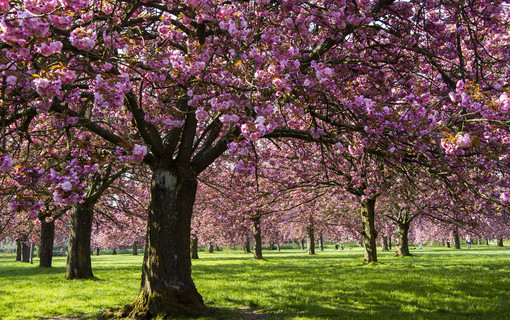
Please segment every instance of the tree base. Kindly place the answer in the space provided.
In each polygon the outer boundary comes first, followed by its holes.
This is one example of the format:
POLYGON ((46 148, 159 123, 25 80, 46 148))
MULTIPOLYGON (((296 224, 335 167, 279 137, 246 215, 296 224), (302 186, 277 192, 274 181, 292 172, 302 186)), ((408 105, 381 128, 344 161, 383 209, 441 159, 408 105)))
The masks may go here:
POLYGON ((210 308, 205 305, 199 293, 194 290, 183 290, 160 294, 148 294, 142 291, 135 301, 125 306, 119 310, 109 310, 104 313, 102 319, 129 319, 148 320, 157 317, 167 318, 170 317, 199 317, 213 314, 217 310, 214 308, 210 308))

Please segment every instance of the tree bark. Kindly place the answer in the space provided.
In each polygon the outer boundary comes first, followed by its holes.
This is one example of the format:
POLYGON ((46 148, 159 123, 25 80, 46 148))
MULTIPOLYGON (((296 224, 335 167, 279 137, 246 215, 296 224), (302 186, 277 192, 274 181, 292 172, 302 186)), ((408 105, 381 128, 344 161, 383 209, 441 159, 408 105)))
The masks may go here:
POLYGON ((281 248, 281 244, 279 243, 277 243, 277 251, 280 252, 281 248))
POLYGON ((460 244, 460 238, 458 232, 458 231, 456 228, 453 232, 453 236, 454 248, 457 249, 461 249, 460 244))
POLYGON ((324 251, 324 238, 322 233, 320 233, 319 238, 319 249, 320 251, 324 251))
POLYGON ((112 251, 112 255, 117 255, 117 253, 116 248, 113 248, 112 251))
POLYGON ((262 239, 260 223, 260 214, 257 214, 256 216, 252 218, 253 222, 253 226, 254 244, 254 259, 263 259, 262 252, 262 239))
POLYGON ((315 253, 315 239, 314 230, 313 226, 309 226, 308 228, 307 226, 307 253, 310 255, 314 255, 315 253))
POLYGON ((66 279, 70 280, 77 279, 85 279, 92 278, 93 276, 91 265, 91 259, 90 255, 91 249, 90 243, 91 239, 93 212, 93 206, 86 202, 85 204, 77 204, 74 209, 71 219, 71 228, 69 238, 69 245, 66 269, 66 279))
POLYGON ((214 247, 213 243, 210 243, 208 252, 210 253, 214 253, 214 247))
POLYGON ((395 249, 395 256, 411 256, 409 249, 408 233, 410 226, 410 222, 398 222, 396 223, 397 229, 397 239, 395 249))
POLYGON ((40 218, 41 225, 41 229, 40 238, 41 242, 38 251, 40 260, 39 267, 52 267, 52 261, 54 242, 54 230, 55 226, 54 221, 46 222, 45 218, 40 218))
POLYGON ((134 241, 132 247, 132 255, 138 255, 138 245, 137 241, 134 241))
POLYGON ((388 250, 391 250, 392 248, 392 240, 391 233, 388 237, 388 250))
POLYGON ((447 240, 443 240, 444 247, 446 248, 450 248, 450 242, 447 240))
POLYGON ((24 241, 22 244, 22 262, 29 263, 30 263, 31 253, 31 246, 26 244, 24 241))
POLYGON ((382 243, 382 251, 389 251, 388 244, 388 238, 387 236, 383 236, 382 239, 383 240, 382 243))
POLYGON ((489 245, 489 238, 485 238, 485 244, 488 245, 489 245))
POLYGON ((157 168, 153 174, 151 188, 151 196, 147 226, 147 237, 142 272, 142 280, 139 294, 136 300, 122 309, 120 314, 125 317, 139 319, 148 319, 159 316, 163 317, 198 316, 209 312, 195 286, 191 277, 190 241, 191 237, 191 220, 197 187, 197 181, 189 168, 171 168, 157 168))
POLYGON ((367 200, 360 201, 361 207, 362 225, 363 229, 362 236, 363 234, 364 256, 364 263, 377 262, 377 256, 376 241, 377 233, 375 229, 375 207, 376 199, 369 199, 367 200))
POLYGON ((498 247, 502 247, 504 246, 503 242, 503 238, 497 238, 497 245, 498 247))
POLYGON ((193 235, 191 239, 191 259, 199 259, 198 252, 198 239, 196 235, 193 235))
POLYGON ((305 238, 302 238, 300 244, 302 250, 305 250, 305 238))
POLYGON ((22 245, 22 241, 20 239, 16 239, 16 261, 22 261, 22 250, 23 246, 22 245))
POLYGON ((100 254, 100 248, 96 248, 96 255, 99 256, 100 254))
POLYGON ((245 238, 245 242, 243 246, 244 252, 247 253, 251 253, 250 244, 250 237, 248 233, 247 233, 245 238))

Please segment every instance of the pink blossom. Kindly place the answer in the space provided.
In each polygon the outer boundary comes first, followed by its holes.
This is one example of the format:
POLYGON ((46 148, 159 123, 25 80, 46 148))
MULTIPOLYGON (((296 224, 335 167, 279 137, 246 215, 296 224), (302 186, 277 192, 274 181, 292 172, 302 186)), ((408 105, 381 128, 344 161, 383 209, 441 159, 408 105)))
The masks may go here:
POLYGON ((0 12, 4 12, 8 10, 9 8, 9 1, 7 0, 0 0, 0 12))
POLYGON ((70 181, 64 181, 64 182, 60 184, 61 189, 66 192, 72 190, 72 186, 73 187, 70 181))
POLYGON ((93 49, 95 45, 95 41, 97 38, 95 31, 84 29, 86 28, 79 28, 72 31, 69 39, 72 45, 79 49, 85 50, 89 50, 93 49))
POLYGON ((2 156, 4 157, 0 157, 0 172, 6 172, 11 170, 13 165, 13 161, 11 157, 7 156, 2 156))
POLYGON ((132 156, 133 160, 136 162, 142 162, 144 158, 148 151, 146 146, 142 145, 136 145, 133 147, 132 156))
POLYGON ((47 14, 50 13, 55 10, 55 9, 57 5, 57 1, 53 0, 24 0, 23 2, 26 10, 31 13, 37 15, 47 14))
POLYGON ((460 148, 464 148, 462 149, 469 148, 471 145, 471 139, 469 133, 458 133, 456 136, 456 145, 460 148))
POLYGON ((45 56, 49 56, 55 53, 59 53, 62 49, 63 44, 59 41, 55 41, 55 42, 46 43, 44 42, 37 46, 37 51, 45 56))
POLYGON ((32 81, 32 82, 37 92, 41 97, 50 98, 61 94, 60 90, 61 88, 61 82, 60 80, 52 81, 48 79, 44 78, 37 78, 32 81))
POLYGON ((510 204, 510 193, 506 192, 502 192, 500 195, 500 200, 503 204, 507 205, 510 204))

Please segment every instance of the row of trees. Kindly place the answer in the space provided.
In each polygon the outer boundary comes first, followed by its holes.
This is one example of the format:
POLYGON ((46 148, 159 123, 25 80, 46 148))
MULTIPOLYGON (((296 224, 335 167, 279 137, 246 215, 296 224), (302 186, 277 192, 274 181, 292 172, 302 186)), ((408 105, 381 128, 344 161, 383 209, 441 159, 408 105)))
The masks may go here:
POLYGON ((382 230, 393 221, 402 244, 412 221, 419 226, 415 238, 445 231, 444 224, 472 232, 505 233, 510 201, 508 90, 510 71, 509 13, 507 1, 367 1, 234 1, 28 0, 0 2, 0 63, 1 81, 0 170, 2 205, 0 231, 16 229, 21 236, 39 219, 42 232, 54 233, 54 222, 70 216, 69 249, 66 278, 90 278, 90 242, 95 211, 103 213, 94 219, 108 237, 125 237, 109 225, 131 225, 130 242, 145 232, 145 252, 139 296, 115 315, 136 318, 176 315, 199 315, 209 312, 191 277, 190 249, 193 211, 198 218, 193 225, 194 239, 218 220, 240 229, 251 231, 257 236, 269 230, 279 230, 272 237, 293 233, 298 225, 305 225, 309 236, 320 230, 344 235, 356 229, 363 241, 366 262, 376 261, 376 220, 382 230))

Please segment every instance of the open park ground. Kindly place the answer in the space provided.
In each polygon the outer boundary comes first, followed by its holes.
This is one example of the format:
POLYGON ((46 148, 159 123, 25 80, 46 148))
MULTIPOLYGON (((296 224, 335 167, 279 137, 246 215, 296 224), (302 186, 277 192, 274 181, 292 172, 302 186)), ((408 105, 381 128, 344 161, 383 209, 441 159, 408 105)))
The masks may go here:
MULTIPOLYGON (((226 250, 212 253, 200 252, 200 260, 193 260, 193 278, 207 305, 218 308, 214 316, 200 319, 277 319, 281 320, 342 319, 510 319, 510 248, 478 245, 469 250, 464 247, 460 250, 424 246, 424 250, 412 249, 413 257, 395 258, 392 252, 379 252, 379 263, 363 264, 363 252, 360 247, 349 250, 336 250, 330 247, 312 257, 299 249, 285 249, 281 251, 264 251, 264 260, 257 260, 239 250, 226 250)), ((112 307, 120 307, 134 299, 139 291, 142 255, 93 255, 92 264, 95 280, 65 281, 65 257, 54 257, 54 268, 45 269, 39 268, 35 259, 33 265, 12 261, 12 258, 0 257, 0 319, 7 320, 29 319, 97 319, 103 310, 112 307)))

